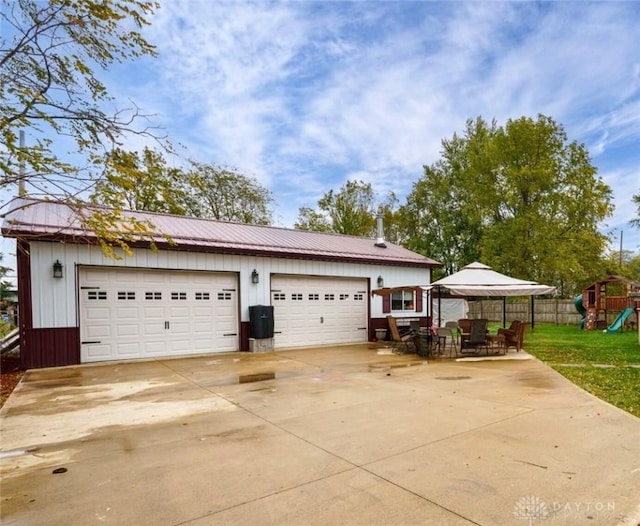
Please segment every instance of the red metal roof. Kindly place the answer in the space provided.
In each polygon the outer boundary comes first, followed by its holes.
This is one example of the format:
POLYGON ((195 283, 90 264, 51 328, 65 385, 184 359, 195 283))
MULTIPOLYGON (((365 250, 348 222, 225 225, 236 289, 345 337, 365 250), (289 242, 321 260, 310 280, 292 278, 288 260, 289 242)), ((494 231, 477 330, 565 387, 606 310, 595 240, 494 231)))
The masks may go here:
MULTIPOLYGON (((386 248, 375 246, 375 239, 275 227, 245 224, 155 213, 125 211, 124 216, 153 223, 153 236, 159 247, 177 250, 191 250, 207 252, 218 252, 318 260, 331 260, 416 267, 442 266, 438 262, 394 244, 386 243, 386 248), (166 241, 165 236, 169 236, 177 245, 171 247, 166 241)), ((6 237, 17 237, 29 239, 57 239, 79 243, 90 243, 96 240, 95 234, 83 226, 79 212, 66 203, 23 199, 16 199, 9 206, 10 210, 5 216, 2 232, 6 237)))

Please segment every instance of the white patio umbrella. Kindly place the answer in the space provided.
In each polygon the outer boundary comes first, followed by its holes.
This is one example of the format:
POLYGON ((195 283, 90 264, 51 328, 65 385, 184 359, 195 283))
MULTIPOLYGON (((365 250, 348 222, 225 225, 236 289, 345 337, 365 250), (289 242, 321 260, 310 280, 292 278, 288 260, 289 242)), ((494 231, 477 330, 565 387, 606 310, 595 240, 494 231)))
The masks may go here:
MULTIPOLYGON (((533 296, 537 295, 552 294, 556 291, 555 287, 539 284, 533 281, 520 280, 500 273, 493 270, 488 266, 478 262, 474 262, 464 267, 459 271, 434 282, 429 286, 433 287, 445 288, 454 295, 467 296, 502 296, 506 306, 506 296, 531 296, 533 304, 533 296)), ((503 324, 506 324, 506 309, 503 307, 503 324)), ((532 328, 534 324, 533 308, 531 314, 532 328)), ((440 318, 437 325, 440 325, 440 318)))

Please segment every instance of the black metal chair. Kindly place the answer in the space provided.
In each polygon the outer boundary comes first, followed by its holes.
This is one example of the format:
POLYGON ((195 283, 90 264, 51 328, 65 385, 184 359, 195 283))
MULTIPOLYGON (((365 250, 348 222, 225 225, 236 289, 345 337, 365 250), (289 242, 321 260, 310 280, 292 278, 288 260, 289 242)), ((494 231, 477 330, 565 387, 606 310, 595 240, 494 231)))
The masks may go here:
POLYGON ((487 336, 488 320, 486 319, 472 319, 470 326, 469 338, 462 341, 461 350, 461 354, 477 354, 483 347, 488 355, 488 348, 489 344, 487 336))

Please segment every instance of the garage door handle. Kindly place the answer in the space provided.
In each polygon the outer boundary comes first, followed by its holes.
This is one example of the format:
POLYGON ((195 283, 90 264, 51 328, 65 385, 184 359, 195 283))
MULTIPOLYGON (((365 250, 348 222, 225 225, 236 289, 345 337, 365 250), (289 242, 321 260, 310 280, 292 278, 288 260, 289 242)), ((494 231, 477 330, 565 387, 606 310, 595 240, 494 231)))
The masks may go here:
POLYGON ((237 336, 237 333, 224 333, 223 336, 237 336))
POLYGON ((101 341, 82 341, 81 344, 97 344, 101 343, 101 341))
POLYGON ((170 327, 170 323, 169 321, 165 321, 164 323, 164 327, 165 329, 169 329, 170 327))

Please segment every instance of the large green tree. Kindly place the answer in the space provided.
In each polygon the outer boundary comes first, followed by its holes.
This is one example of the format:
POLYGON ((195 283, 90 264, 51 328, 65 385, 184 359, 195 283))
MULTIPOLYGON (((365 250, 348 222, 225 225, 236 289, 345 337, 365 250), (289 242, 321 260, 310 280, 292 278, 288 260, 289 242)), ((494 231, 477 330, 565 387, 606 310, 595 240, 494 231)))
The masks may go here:
POLYGON ((349 181, 338 191, 330 190, 320 198, 315 209, 307 207, 300 208, 298 217, 294 227, 303 230, 323 231, 356 236, 376 236, 376 216, 381 210, 386 222, 387 239, 393 241, 400 235, 394 225, 396 224, 397 200, 394 194, 390 193, 380 200, 370 184, 362 181, 349 181))
POLYGON ((198 217, 254 224, 271 225, 273 213, 272 209, 273 201, 271 192, 259 183, 255 178, 242 174, 235 169, 221 167, 211 164, 191 161, 191 168, 185 180, 187 182, 185 208, 188 214, 198 217))
POLYGON ((640 282, 640 254, 636 254, 629 257, 626 261, 626 267, 623 274, 633 280, 640 282))
POLYGON ((133 152, 116 149, 107 156, 105 163, 105 174, 97 184, 91 198, 92 202, 105 205, 115 209, 122 209, 170 213, 184 215, 186 210, 186 198, 187 192, 185 188, 186 176, 180 169, 169 167, 166 161, 160 152, 145 147, 142 152, 133 152))
POLYGON ((189 170, 178 167, 170 167, 160 152, 146 148, 141 152, 133 152, 117 149, 107 156, 105 173, 92 195, 92 202, 108 206, 113 209, 123 209, 167 213, 254 224, 271 224, 273 199, 269 190, 259 184, 254 178, 244 175, 233 169, 221 168, 214 165, 191 161, 189 170))
POLYGON ((400 208, 401 223, 405 233, 405 246, 410 249, 429 256, 442 263, 443 267, 435 272, 436 278, 455 272, 462 266, 480 258, 480 248, 477 242, 480 236, 481 218, 477 208, 467 206, 467 189, 454 182, 459 179, 457 174, 466 161, 464 151, 465 141, 454 135, 453 139, 443 141, 443 157, 433 165, 424 167, 425 176, 414 183, 412 192, 407 196, 406 203, 400 208))
POLYGON ((612 213, 611 190, 599 177, 584 146, 568 139, 562 127, 548 117, 541 115, 535 119, 524 117, 508 121, 503 127, 480 118, 468 121, 463 135, 443 141, 442 158, 431 166, 425 166, 425 176, 416 183, 408 198, 404 213, 414 217, 408 244, 415 248, 425 248, 431 257, 442 260, 451 272, 477 258, 498 270, 520 278, 531 279, 556 285, 568 293, 600 275, 607 238, 598 231, 598 225, 612 213))

